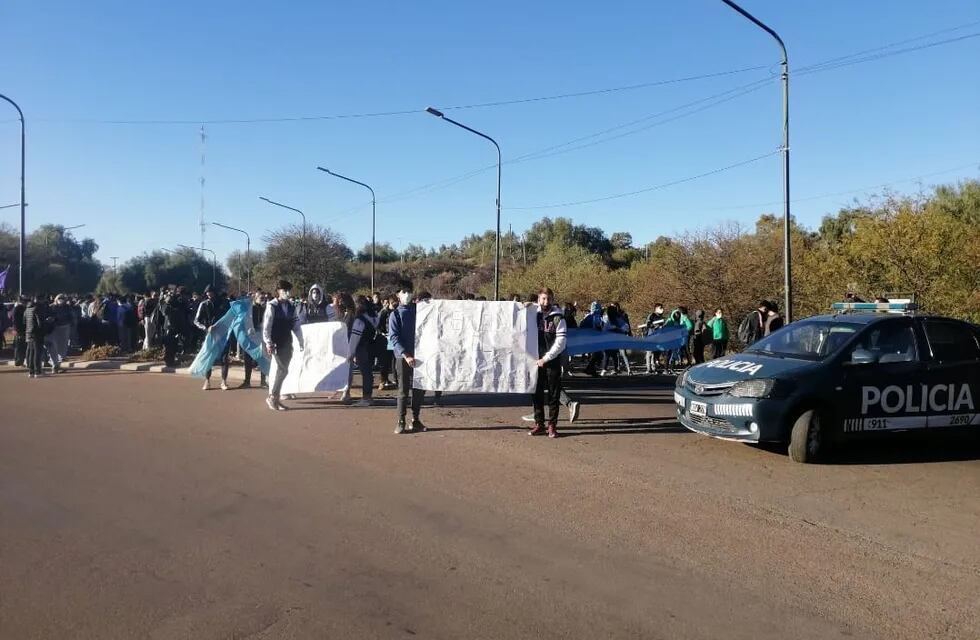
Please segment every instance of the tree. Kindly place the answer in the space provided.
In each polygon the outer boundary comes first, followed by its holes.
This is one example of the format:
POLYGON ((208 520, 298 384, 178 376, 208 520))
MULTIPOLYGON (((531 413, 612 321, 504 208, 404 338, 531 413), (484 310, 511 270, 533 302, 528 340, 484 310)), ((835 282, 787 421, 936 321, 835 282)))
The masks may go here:
MULTIPOLYGON (((249 279, 248 276, 250 272, 254 274, 255 267, 262 262, 265 254, 261 251, 249 251, 247 257, 245 251, 235 250, 227 256, 226 263, 229 274, 229 279, 238 294, 244 292, 249 279)), ((254 290, 255 286, 253 277, 252 289, 254 290)))
POLYGON ((633 248, 633 241, 631 233, 627 232, 616 232, 611 235, 609 240, 614 250, 615 249, 624 250, 633 248))
MULTIPOLYGON (((191 291, 202 292, 204 288, 212 283, 212 260, 191 249, 183 249, 174 253, 158 251, 137 256, 120 265, 114 270, 110 268, 105 270, 96 290, 101 293, 134 293, 143 292, 167 286, 182 286, 191 291)), ((214 275, 214 285, 220 290, 225 290, 227 285, 227 274, 218 264, 214 275)))
POLYGON ((267 291, 275 291, 277 280, 284 279, 290 281, 296 291, 306 291, 314 284, 320 284, 327 292, 352 288, 358 283, 348 267, 354 255, 340 235, 327 228, 316 225, 307 227, 305 235, 300 225, 290 225, 271 232, 264 239, 266 246, 264 259, 253 272, 253 287, 258 286, 267 291))
MULTIPOLYGON (((401 257, 397 250, 394 249, 391 244, 387 242, 376 243, 375 250, 375 263, 388 263, 397 262, 401 257)), ((365 263, 369 263, 371 259, 371 243, 366 243, 362 249, 357 252, 356 258, 358 262, 365 263)))
MULTIPOLYGON (((102 274, 102 267, 94 257, 99 247, 92 239, 77 240, 63 226, 46 224, 31 232, 26 238, 24 276, 24 293, 54 293, 58 292, 85 293, 94 289, 102 274)), ((7 289, 15 290, 19 245, 19 235, 9 227, 0 227, 0 271, 12 264, 7 289)))

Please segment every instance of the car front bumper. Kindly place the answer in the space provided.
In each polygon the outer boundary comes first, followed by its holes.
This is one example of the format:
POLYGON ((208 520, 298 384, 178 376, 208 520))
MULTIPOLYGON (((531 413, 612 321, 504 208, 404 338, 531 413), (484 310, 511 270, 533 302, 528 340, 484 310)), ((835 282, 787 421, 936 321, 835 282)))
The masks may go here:
POLYGON ((674 388, 674 401, 678 420, 685 428, 698 433, 722 439, 746 442, 778 441, 785 438, 782 417, 782 403, 769 399, 735 398, 726 394, 706 397, 698 396, 683 388, 674 388), (702 403, 705 409, 703 415, 699 412, 692 413, 693 403, 702 403))

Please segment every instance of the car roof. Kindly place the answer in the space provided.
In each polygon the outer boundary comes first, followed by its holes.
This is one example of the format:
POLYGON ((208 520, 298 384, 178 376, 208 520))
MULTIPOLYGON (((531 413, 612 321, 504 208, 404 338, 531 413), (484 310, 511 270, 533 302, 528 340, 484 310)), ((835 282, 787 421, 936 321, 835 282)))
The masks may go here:
POLYGON ((913 316, 903 316, 903 314, 872 312, 857 312, 853 313, 827 314, 809 317, 804 320, 823 321, 837 323, 843 323, 865 325, 880 321, 902 317, 911 317, 922 319, 951 320, 955 322, 963 322, 965 321, 936 315, 927 315, 917 314, 913 316))

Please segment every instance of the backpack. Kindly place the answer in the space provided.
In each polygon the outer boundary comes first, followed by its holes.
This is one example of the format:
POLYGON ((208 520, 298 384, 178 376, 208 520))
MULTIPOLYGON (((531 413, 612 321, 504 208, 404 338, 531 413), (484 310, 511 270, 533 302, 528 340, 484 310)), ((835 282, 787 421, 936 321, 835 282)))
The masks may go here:
POLYGON ((755 312, 751 312, 746 315, 740 324, 736 335, 741 343, 748 345, 752 344, 756 339, 758 331, 757 330, 756 316, 755 312))

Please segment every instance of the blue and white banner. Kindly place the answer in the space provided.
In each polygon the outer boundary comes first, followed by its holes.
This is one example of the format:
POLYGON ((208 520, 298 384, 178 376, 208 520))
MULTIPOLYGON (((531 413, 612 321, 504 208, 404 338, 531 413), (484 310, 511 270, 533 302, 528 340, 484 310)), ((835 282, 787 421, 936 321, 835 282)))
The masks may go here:
POLYGON ((252 323, 252 300, 247 297, 231 302, 229 311, 218 320, 206 336, 202 347, 190 367, 191 376, 204 377, 221 356, 227 346, 230 335, 234 335, 240 347, 250 355, 263 373, 268 374, 270 366, 270 359, 261 346, 261 340, 252 323))
POLYGON ((632 337, 622 334, 610 332, 602 332, 589 329, 569 329, 567 335, 567 343, 566 352, 569 356, 611 350, 652 351, 670 351, 682 348, 688 343, 688 330, 682 326, 672 326, 664 328, 649 336, 643 337, 632 337))

